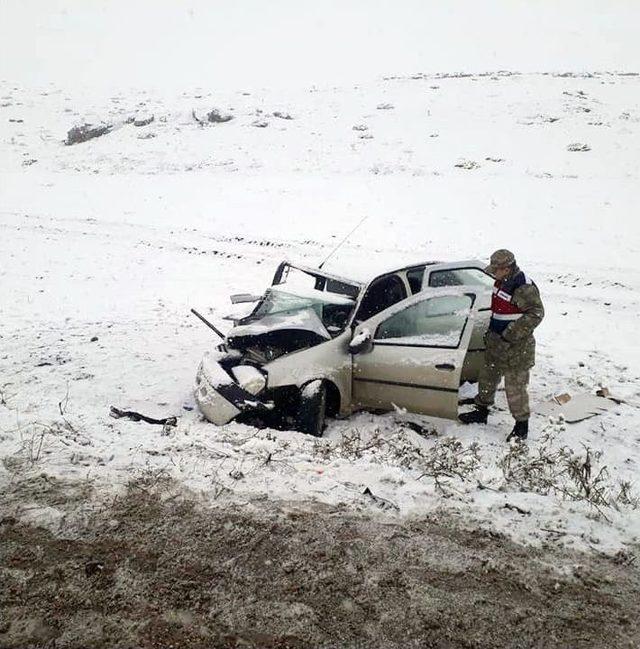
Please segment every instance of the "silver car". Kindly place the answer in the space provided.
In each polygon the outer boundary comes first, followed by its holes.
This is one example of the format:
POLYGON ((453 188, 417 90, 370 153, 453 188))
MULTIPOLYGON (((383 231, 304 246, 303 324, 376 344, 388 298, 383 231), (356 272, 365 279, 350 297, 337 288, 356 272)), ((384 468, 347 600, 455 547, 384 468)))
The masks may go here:
POLYGON ((386 272, 364 283, 326 273, 321 269, 281 262, 270 286, 262 296, 232 295, 232 302, 252 302, 248 315, 234 319, 234 326, 217 350, 206 353, 196 375, 195 397, 200 410, 211 423, 223 425, 235 418, 250 421, 255 419, 321 436, 326 416, 347 416, 360 408, 381 411, 402 408, 412 412, 452 419, 457 418, 459 385, 464 381, 476 381, 484 354, 483 336, 488 325, 493 279, 484 272, 485 263, 475 260, 450 263, 428 262, 386 272))

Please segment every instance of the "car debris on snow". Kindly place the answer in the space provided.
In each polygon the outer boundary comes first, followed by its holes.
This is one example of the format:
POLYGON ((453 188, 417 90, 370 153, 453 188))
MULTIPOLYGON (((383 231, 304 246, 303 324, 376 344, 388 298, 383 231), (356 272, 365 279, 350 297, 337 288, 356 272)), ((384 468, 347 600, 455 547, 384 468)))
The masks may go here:
POLYGON ((386 499, 376 495, 371 491, 369 487, 366 487, 362 494, 369 498, 377 507, 378 507, 384 511, 394 511, 398 512, 399 508, 396 504, 386 499))
POLYGON ((173 416, 159 419, 150 417, 134 411, 129 411, 121 410, 111 405, 110 410, 110 416, 117 419, 124 418, 130 419, 132 421, 137 422, 142 421, 146 423, 153 424, 162 425, 166 427, 173 427, 177 426, 177 417, 173 416))
POLYGON ((603 413, 614 407, 619 401, 609 397, 585 393, 578 394, 574 396, 565 393, 558 396, 547 402, 542 402, 533 408, 538 414, 561 417, 568 423, 576 423, 603 413))

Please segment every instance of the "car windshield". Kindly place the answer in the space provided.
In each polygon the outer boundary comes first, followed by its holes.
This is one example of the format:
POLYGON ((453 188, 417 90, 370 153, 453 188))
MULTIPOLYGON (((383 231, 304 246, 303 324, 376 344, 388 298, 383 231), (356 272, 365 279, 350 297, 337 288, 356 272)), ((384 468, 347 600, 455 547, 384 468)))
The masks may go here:
POLYGON ((295 314, 308 309, 313 310, 329 332, 334 335, 344 330, 356 302, 348 296, 311 289, 306 289, 271 287, 266 292, 264 297, 253 314, 253 318, 260 318, 265 316, 295 314))

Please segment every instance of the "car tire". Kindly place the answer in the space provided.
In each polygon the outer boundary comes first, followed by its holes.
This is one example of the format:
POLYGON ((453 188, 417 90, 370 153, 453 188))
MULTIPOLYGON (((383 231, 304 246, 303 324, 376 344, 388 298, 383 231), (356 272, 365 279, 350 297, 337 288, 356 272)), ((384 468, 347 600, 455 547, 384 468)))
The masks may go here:
POLYGON ((321 437, 324 429, 327 403, 327 391, 325 383, 320 380, 315 380, 308 383, 301 388, 296 420, 296 427, 298 431, 318 437, 321 437))

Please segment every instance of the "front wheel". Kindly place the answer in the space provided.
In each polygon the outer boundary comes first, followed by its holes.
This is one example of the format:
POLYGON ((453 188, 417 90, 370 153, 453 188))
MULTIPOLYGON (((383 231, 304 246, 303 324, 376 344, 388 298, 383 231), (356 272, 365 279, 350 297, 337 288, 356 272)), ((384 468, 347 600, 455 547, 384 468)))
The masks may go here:
POLYGON ((296 420, 296 427, 298 431, 318 437, 322 436, 325 422, 327 399, 327 391, 325 383, 321 380, 315 380, 308 383, 301 388, 296 420))

